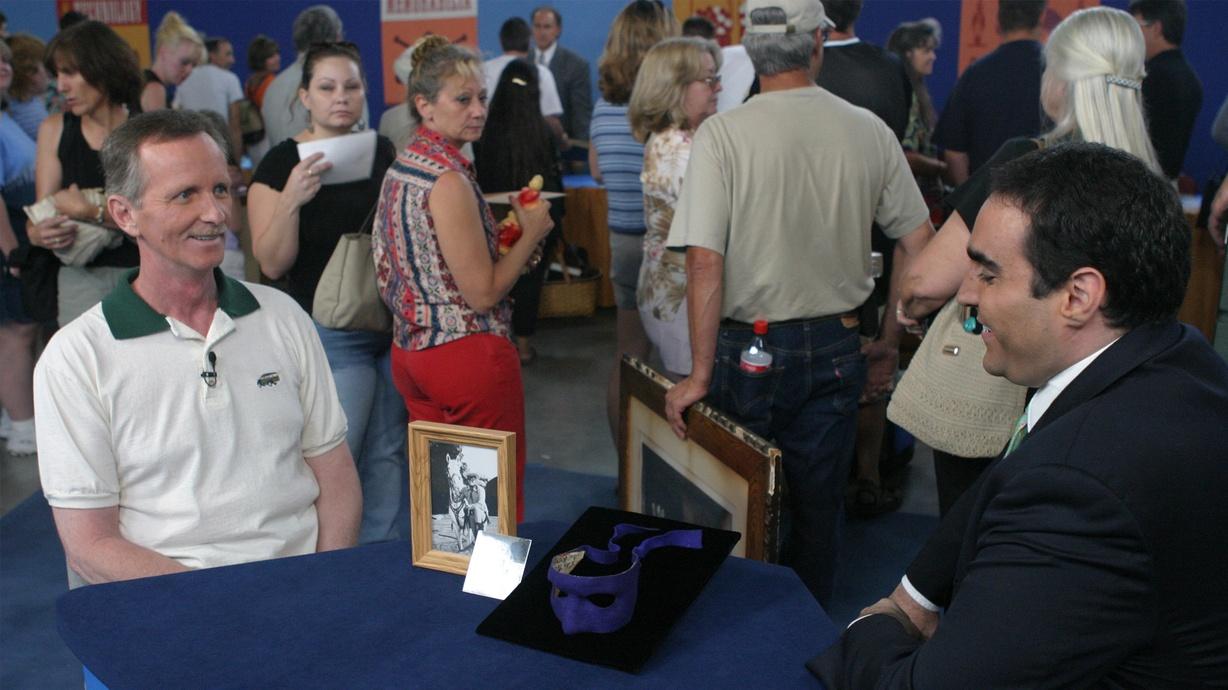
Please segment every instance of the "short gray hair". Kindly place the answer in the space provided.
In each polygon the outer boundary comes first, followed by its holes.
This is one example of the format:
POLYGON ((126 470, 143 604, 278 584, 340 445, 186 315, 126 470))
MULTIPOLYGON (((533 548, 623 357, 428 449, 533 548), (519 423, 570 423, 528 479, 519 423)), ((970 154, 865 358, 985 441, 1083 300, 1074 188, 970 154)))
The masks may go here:
MULTIPOLYGON (((810 70, 810 58, 817 44, 813 32, 805 33, 778 33, 750 34, 743 37, 742 42, 751 60, 757 75, 770 76, 799 69, 810 70)), ((785 10, 776 6, 753 10, 749 18, 752 24, 786 24, 788 19, 785 10)))
POLYGON ((312 6, 301 12, 295 19, 292 26, 292 38, 297 52, 302 53, 316 43, 322 43, 340 40, 343 34, 343 24, 335 10, 329 6, 321 4, 312 6))
POLYGON ((133 116, 113 131, 106 139, 100 153, 104 171, 106 194, 124 197, 139 209, 147 181, 140 159, 140 147, 147 143, 156 143, 188 139, 203 133, 210 137, 218 146, 220 152, 225 159, 227 148, 216 128, 206 116, 198 112, 166 109, 161 109, 133 116))

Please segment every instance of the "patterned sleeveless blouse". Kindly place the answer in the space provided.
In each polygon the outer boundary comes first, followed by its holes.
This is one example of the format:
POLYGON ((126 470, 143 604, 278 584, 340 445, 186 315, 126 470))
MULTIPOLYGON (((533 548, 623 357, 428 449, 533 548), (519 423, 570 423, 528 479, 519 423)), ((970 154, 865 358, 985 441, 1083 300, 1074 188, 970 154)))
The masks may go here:
POLYGON ((440 250, 433 219, 428 207, 430 193, 439 177, 450 171, 459 172, 470 181, 478 207, 492 260, 497 260, 497 235, 492 214, 478 186, 473 165, 438 133, 420 126, 386 173, 374 222, 372 245, 379 291, 394 317, 393 343, 402 349, 417 351, 451 342, 470 335, 490 333, 510 338, 511 301, 507 297, 488 312, 476 312, 464 300, 440 250))

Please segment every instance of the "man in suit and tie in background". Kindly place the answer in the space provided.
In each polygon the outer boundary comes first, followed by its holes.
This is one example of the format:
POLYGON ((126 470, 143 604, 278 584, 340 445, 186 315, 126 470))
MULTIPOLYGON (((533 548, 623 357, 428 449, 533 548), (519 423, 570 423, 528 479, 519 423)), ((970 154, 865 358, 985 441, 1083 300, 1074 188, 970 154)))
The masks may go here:
MULTIPOLYGON (((562 17, 555 8, 545 5, 534 9, 531 16, 534 44, 529 56, 533 62, 546 66, 554 76, 563 107, 562 123, 568 140, 587 142, 589 138, 589 127, 592 111, 592 86, 589 63, 581 57, 557 43, 562 30, 562 17)), ((585 152, 578 151, 578 160, 585 160, 587 156, 585 152)), ((566 157, 570 160, 574 157, 569 153, 566 157)))
POLYGON ((829 688, 1032 687, 1222 687, 1228 676, 1228 540, 1222 528, 1228 519, 1228 366, 1195 330, 1174 320, 1189 277, 1189 230, 1171 187, 1132 156, 1095 144, 1068 144, 1025 156, 996 171, 990 196, 974 228, 967 251, 974 264, 958 295, 959 302, 977 307, 984 330, 986 371, 1036 389, 1006 451, 951 510, 891 596, 865 609, 834 646, 808 664, 829 688))

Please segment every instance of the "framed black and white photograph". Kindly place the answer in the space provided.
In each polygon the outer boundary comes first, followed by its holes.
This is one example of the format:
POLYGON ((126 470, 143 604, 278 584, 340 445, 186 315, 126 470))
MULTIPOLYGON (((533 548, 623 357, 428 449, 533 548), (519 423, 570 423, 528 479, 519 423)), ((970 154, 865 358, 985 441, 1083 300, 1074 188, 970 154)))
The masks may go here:
POLYGON ((740 532, 743 536, 734 548, 733 555, 771 562, 778 562, 783 481, 779 449, 704 403, 693 405, 687 414, 687 439, 678 439, 665 417, 665 393, 674 384, 646 364, 632 357, 623 357, 620 374, 622 425, 619 430, 620 502, 624 510, 721 529, 740 532))
POLYGON ((409 426, 409 446, 412 544, 413 564, 465 575, 478 535, 483 532, 515 536, 515 433, 427 422, 412 422, 409 426))

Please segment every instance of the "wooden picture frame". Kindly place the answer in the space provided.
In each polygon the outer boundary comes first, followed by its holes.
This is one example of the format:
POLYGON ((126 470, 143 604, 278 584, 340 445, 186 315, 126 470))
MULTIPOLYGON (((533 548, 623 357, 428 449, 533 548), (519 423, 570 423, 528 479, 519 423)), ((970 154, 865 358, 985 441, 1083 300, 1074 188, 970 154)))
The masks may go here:
POLYGON ((465 575, 477 533, 488 529, 499 534, 515 536, 516 524, 516 450, 515 433, 431 422, 417 421, 409 423, 408 450, 411 516, 412 565, 465 575))
POLYGON ((679 440, 665 418, 665 393, 673 384, 667 378, 636 358, 623 356, 620 373, 620 406, 622 423, 619 430, 620 502, 622 509, 742 533, 743 537, 734 548, 733 555, 777 563, 781 541, 780 516, 783 482, 780 450, 705 403, 693 405, 687 415, 687 440, 679 440))

